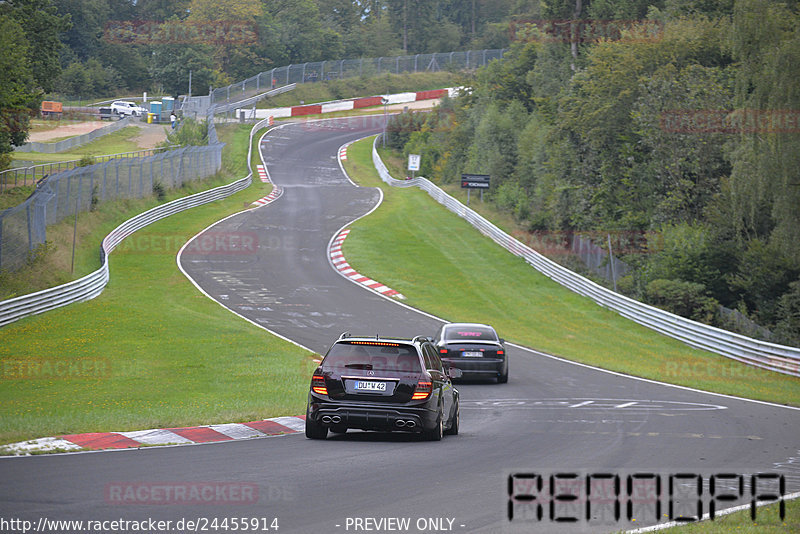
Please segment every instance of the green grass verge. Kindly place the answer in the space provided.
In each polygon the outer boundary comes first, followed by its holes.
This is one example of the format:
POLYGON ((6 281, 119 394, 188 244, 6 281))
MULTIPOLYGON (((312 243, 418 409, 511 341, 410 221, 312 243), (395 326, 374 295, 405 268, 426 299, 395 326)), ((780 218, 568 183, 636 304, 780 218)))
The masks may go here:
POLYGON ((785 502, 785 513, 783 521, 780 517, 778 504, 773 504, 757 508, 756 522, 752 520, 749 509, 740 511, 710 520, 678 526, 661 531, 666 533, 679 534, 688 533, 721 534, 727 534, 731 532, 740 532, 744 534, 773 534, 791 532, 800 532, 800 500, 795 499, 785 502))
MULTIPOLYGON (((260 101, 257 108, 267 108, 293 106, 304 104, 310 104, 335 100, 353 98, 355 94, 360 97, 401 92, 437 89, 455 85, 460 85, 464 75, 447 72, 423 72, 419 73, 389 74, 372 77, 357 77, 318 83, 298 84, 294 90, 260 101)), ((279 84, 286 81, 278 79, 279 84)))
POLYGON ((403 293, 411 305, 452 321, 473 321, 493 324, 505 338, 555 355, 624 373, 716 392, 800 406, 800 379, 754 368, 714 354, 698 350, 632 322, 558 285, 481 234, 465 221, 447 210, 419 189, 396 189, 382 183, 372 165, 371 154, 372 143, 370 139, 351 145, 345 165, 352 178, 362 185, 382 187, 385 195, 384 204, 370 216, 357 222, 344 245, 345 255, 353 268, 403 293))
MULTIPOLYGON (((303 413, 309 378, 313 365, 308 352, 273 336, 228 312, 200 293, 179 271, 174 258, 180 243, 207 226, 267 193, 271 187, 256 180, 251 187, 226 199, 174 215, 131 235, 110 258, 111 281, 98 298, 18 321, 0 329, 0 444, 76 432, 112 431, 244 421, 303 413), (67 372, 58 365, 79 364, 67 372)), ((98 265, 97 253, 100 240, 112 227, 156 202, 150 199, 149 204, 118 205, 83 238, 87 244, 76 259, 76 271, 88 272, 98 265)), ((235 126, 221 137, 228 142, 224 154, 227 173, 216 181, 226 183, 245 174, 248 126, 235 126)))
MULTIPOLYGON (((79 213, 76 241, 76 251, 74 271, 71 265, 74 219, 69 217, 47 228, 47 243, 26 268, 15 272, 0 271, 0 301, 71 281, 79 278, 99 268, 100 264, 98 249, 103 238, 121 222, 159 204, 154 197, 139 199, 128 199, 98 204, 96 211, 79 213)), ((237 126, 220 128, 223 141, 229 143, 224 150, 223 173, 203 181, 189 182, 180 189, 167 191, 165 201, 171 200, 228 183, 236 177, 246 175, 246 150, 247 138, 244 132, 248 127, 242 126, 240 132, 237 126)), ((19 201, 8 206, 16 206, 27 197, 32 188, 19 187, 0 194, 0 203, 11 197, 19 201)))
POLYGON ((138 126, 128 126, 115 132, 106 135, 86 144, 76 148, 69 152, 50 153, 32 152, 13 152, 13 159, 43 163, 77 160, 86 155, 96 156, 136 151, 141 150, 135 139, 143 132, 138 126))

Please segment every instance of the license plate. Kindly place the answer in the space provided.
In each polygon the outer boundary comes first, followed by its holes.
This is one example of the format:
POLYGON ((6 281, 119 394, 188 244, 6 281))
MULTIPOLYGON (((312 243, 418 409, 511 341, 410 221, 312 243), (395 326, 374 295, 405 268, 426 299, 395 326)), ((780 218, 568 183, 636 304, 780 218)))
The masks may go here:
POLYGON ((375 391, 382 392, 386 391, 386 382, 366 381, 357 381, 355 384, 355 389, 361 391, 375 391))
POLYGON ((466 351, 462 352, 462 354, 463 357, 482 357, 483 354, 480 352, 473 352, 466 351))

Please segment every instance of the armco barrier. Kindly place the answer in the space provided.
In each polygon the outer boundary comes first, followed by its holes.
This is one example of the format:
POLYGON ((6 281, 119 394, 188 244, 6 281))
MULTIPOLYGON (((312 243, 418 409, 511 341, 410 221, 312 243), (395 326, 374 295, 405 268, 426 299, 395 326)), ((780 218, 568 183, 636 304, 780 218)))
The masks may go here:
POLYGON ((245 109, 251 106, 255 106, 260 100, 278 95, 292 90, 296 88, 296 84, 292 83, 254 96, 243 100, 228 103, 211 105, 209 115, 229 113, 237 109, 245 109))
POLYGON ((460 93, 463 89, 462 87, 452 87, 452 88, 394 94, 378 95, 353 99, 329 101, 312 104, 278 108, 258 109, 236 109, 237 118, 242 111, 245 119, 260 119, 269 117, 280 118, 303 116, 314 114, 323 114, 340 111, 347 111, 372 106, 380 106, 385 99, 387 104, 401 104, 441 98, 446 95, 453 97, 460 93))
POLYGON ((248 107, 236 103, 262 91, 266 88, 274 88, 295 83, 304 83, 358 77, 379 76, 384 73, 431 72, 454 68, 463 69, 475 69, 487 65, 490 60, 502 58, 507 49, 486 49, 482 50, 460 51, 404 56, 335 60, 289 65, 262 72, 252 77, 225 87, 215 89, 206 97, 192 97, 188 99, 190 108, 201 114, 206 114, 205 106, 234 104, 238 107, 248 107))
POLYGON ((100 247, 101 267, 92 273, 74 281, 52 288, 0 302, 0 327, 24 317, 40 313, 70 304, 94 298, 100 294, 109 280, 108 255, 127 237, 138 230, 152 223, 176 213, 217 200, 225 198, 249 186, 252 179, 252 169, 250 163, 252 151, 252 140, 254 133, 268 124, 268 120, 262 120, 251 128, 248 155, 248 165, 249 173, 246 177, 220 187, 178 199, 151 209, 124 222, 106 236, 100 247))
POLYGON ((613 310, 637 323, 684 342, 691 346, 719 354, 758 367, 794 376, 800 376, 800 349, 757 340, 690 320, 623 296, 593 282, 555 263, 509 235, 423 177, 410 180, 395 180, 389 173, 377 152, 377 136, 373 146, 373 162, 382 180, 389 185, 403 187, 416 186, 424 190, 438 202, 470 223, 482 233, 517 256, 521 256, 536 269, 561 285, 579 294, 590 298, 602 306, 613 310))

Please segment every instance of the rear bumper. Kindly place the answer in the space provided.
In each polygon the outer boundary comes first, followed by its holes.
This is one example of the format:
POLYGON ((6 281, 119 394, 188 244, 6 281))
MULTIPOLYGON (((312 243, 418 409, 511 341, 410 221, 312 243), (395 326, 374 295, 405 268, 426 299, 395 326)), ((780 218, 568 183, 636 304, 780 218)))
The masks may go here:
POLYGON ((506 368, 506 360, 497 358, 442 358, 444 364, 461 370, 464 377, 472 376, 477 377, 481 376, 486 377, 494 377, 502 374, 506 368))
POLYGON ((418 432, 435 427, 437 420, 438 412, 422 407, 410 407, 406 406, 390 407, 379 405, 355 405, 331 402, 320 402, 312 398, 309 402, 306 417, 323 426, 366 430, 389 431, 405 431, 418 432))

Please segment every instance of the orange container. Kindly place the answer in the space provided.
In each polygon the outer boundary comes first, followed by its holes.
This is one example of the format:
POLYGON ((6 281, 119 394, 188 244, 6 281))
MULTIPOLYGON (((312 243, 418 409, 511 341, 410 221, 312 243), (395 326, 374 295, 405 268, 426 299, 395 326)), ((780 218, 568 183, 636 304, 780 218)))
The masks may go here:
POLYGON ((63 107, 61 102, 47 101, 43 101, 41 105, 41 109, 42 115, 56 114, 61 114, 63 111, 63 107))

